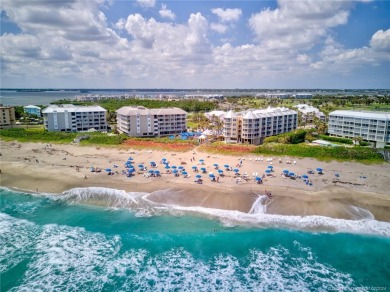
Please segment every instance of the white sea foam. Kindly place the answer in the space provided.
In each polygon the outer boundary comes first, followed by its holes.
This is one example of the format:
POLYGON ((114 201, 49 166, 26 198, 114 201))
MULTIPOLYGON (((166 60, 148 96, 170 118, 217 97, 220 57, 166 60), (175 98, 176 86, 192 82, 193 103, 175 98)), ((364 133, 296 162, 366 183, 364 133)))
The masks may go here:
POLYGON ((195 214, 203 214, 210 218, 219 220, 227 226, 247 226, 263 228, 279 228, 296 229, 319 232, 323 231, 328 232, 338 232, 353 233, 370 234, 390 237, 390 223, 371 219, 351 220, 333 218, 321 216, 290 216, 270 214, 249 214, 236 211, 225 210, 197 207, 176 207, 179 210, 195 214))
POLYGON ((353 217, 361 220, 353 220, 339 219, 321 216, 291 216, 270 214, 266 214, 268 201, 268 197, 264 195, 260 196, 253 204, 249 214, 237 211, 216 209, 200 207, 183 207, 175 205, 158 204, 148 200, 148 193, 127 192, 105 188, 95 188, 80 188, 72 189, 64 193, 60 198, 70 202, 84 202, 90 200, 103 200, 109 207, 127 208, 131 209, 138 216, 150 216, 159 215, 163 213, 168 213, 176 216, 188 213, 207 216, 208 218, 220 220, 226 226, 247 226, 263 228, 278 228, 297 229, 320 232, 336 232, 357 233, 378 235, 390 237, 390 223, 386 222, 376 221, 370 211, 356 206, 349 206, 349 211, 353 217))
POLYGON ((25 259, 26 259, 28 253, 31 249, 32 239, 36 236, 37 230, 34 224, 22 219, 18 219, 0 212, 0 274, 12 268, 25 259))

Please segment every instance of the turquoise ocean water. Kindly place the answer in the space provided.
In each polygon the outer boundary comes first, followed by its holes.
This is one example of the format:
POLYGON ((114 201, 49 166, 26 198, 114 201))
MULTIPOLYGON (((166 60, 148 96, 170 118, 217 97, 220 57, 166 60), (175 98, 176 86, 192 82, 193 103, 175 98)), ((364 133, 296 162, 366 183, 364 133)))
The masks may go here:
POLYGON ((390 224, 369 219, 354 221, 317 217, 300 217, 268 215, 255 205, 250 215, 238 212, 195 208, 182 208, 157 205, 148 201, 146 193, 131 193, 99 188, 74 189, 57 196, 17 192, 2 188, 0 194, 0 263, 1 291, 375 291, 390 290, 390 224))

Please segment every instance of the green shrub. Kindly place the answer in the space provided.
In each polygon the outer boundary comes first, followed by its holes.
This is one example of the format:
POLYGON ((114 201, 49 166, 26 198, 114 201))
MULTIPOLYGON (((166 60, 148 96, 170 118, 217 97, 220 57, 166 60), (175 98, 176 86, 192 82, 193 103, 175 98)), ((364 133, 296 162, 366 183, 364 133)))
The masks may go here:
POLYGON ((75 137, 76 137, 76 133, 56 132, 49 132, 45 130, 41 129, 31 129, 15 128, 10 129, 6 129, 0 130, 0 136, 3 140, 4 138, 8 140, 14 139, 23 142, 58 142, 67 143, 72 142, 75 137))
POLYGON ((277 144, 266 144, 259 146, 255 149, 254 153, 273 155, 283 155, 299 157, 310 157, 322 160, 352 160, 372 162, 376 162, 383 161, 383 157, 374 150, 370 148, 360 147, 334 147, 316 146, 312 146, 304 144, 291 145, 277 144))
POLYGON ((336 137, 324 135, 319 135, 319 137, 320 139, 328 141, 341 143, 346 144, 352 145, 353 144, 353 140, 346 138, 336 137))
POLYGON ((307 131, 301 129, 291 132, 285 133, 274 136, 271 136, 264 139, 264 144, 271 143, 294 144, 296 144, 304 142, 306 137, 307 131))

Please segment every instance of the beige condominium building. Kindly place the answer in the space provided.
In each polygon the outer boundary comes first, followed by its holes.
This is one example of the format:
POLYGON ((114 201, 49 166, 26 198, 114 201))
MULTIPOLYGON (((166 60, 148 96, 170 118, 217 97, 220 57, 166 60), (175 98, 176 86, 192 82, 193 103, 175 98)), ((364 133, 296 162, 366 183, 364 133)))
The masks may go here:
POLYGON ((347 110, 337 110, 330 113, 329 112, 328 131, 330 135, 339 136, 349 138, 360 138, 372 142, 376 148, 381 148, 389 144, 390 144, 390 112, 357 111, 347 110))
POLYGON ((62 105, 52 105, 43 110, 44 126, 49 131, 76 132, 83 132, 91 130, 102 131, 107 131, 106 110, 99 106, 77 106, 70 104, 66 104, 62 105))
POLYGON ((256 145, 261 144, 266 137, 292 131, 297 128, 298 120, 297 112, 283 107, 281 108, 269 108, 265 109, 254 109, 237 113, 230 111, 223 117, 224 124, 223 131, 224 140, 228 143, 247 143, 256 145))
POLYGON ((0 104, 0 129, 12 127, 15 123, 15 111, 14 107, 12 107, 4 106, 0 104))
POLYGON ((187 128, 186 123, 187 112, 178 108, 170 108, 148 109, 142 106, 133 107, 129 106, 120 108, 116 111, 117 115, 117 127, 118 131, 132 137, 155 137, 173 135, 186 131, 187 128))

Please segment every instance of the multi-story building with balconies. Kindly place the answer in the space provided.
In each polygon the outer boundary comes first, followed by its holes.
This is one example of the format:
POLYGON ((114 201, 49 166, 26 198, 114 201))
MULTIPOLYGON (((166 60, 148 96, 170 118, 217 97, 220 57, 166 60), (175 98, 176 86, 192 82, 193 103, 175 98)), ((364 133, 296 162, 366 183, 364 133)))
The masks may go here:
POLYGON ((297 112, 286 108, 269 108, 265 109, 254 109, 238 113, 228 112, 223 118, 224 123, 223 134, 225 142, 230 143, 247 143, 256 145, 261 144, 266 137, 292 131, 296 129, 298 124, 298 119, 297 112))
POLYGON ((376 148, 383 148, 386 144, 390 144, 390 113, 388 112, 353 111, 349 110, 337 110, 329 113, 328 130, 329 134, 331 135, 349 138, 361 138, 364 140, 372 142, 376 148))
POLYGON ((99 106, 88 106, 82 107, 69 104, 65 104, 63 105, 52 105, 43 110, 44 126, 49 131, 76 132, 84 132, 93 129, 97 131, 107 131, 108 126, 107 125, 106 115, 107 111, 103 108, 99 106))
POLYGON ((4 106, 1 103, 0 105, 0 129, 12 127, 15 123, 15 111, 14 107, 4 106))
POLYGON ((120 108, 116 111, 117 115, 117 127, 118 131, 132 137, 155 137, 173 135, 186 131, 187 128, 186 123, 187 112, 178 108, 171 108, 149 109, 142 106, 133 107, 129 106, 120 108))

